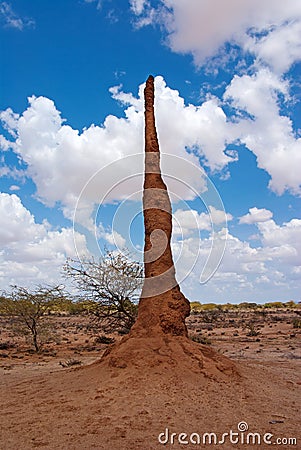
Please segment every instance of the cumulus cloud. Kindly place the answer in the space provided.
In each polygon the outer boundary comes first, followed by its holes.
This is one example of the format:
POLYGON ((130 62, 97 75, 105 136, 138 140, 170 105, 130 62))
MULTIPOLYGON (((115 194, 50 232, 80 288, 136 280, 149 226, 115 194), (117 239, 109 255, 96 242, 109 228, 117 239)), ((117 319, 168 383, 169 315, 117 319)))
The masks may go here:
MULTIPOLYGON (((52 100, 44 97, 29 97, 29 107, 20 115, 9 109, 0 113, 1 120, 12 137, 12 142, 2 141, 2 150, 10 148, 27 164, 27 173, 36 184, 38 198, 48 206, 60 204, 66 217, 72 219, 77 207, 77 218, 88 227, 91 213, 95 204, 123 199, 136 192, 140 199, 143 180, 143 85, 141 85, 137 97, 130 93, 123 92, 121 85, 111 88, 111 95, 124 106, 125 117, 107 116, 102 125, 92 125, 81 132, 67 125, 52 100)), ((252 76, 235 77, 226 90, 224 100, 234 107, 238 117, 241 111, 248 112, 248 118, 227 119, 220 100, 211 96, 199 106, 185 103, 179 92, 168 87, 162 77, 156 77, 156 112, 158 133, 162 152, 176 156, 171 163, 167 157, 162 156, 162 169, 171 192, 180 198, 191 198, 207 189, 199 159, 211 170, 221 170, 229 163, 237 160, 237 153, 225 149, 230 143, 239 141, 244 144, 256 155, 258 165, 271 175, 270 188, 281 195, 287 189, 296 194, 300 193, 300 176, 299 165, 301 140, 294 135, 290 118, 279 115, 278 95, 287 95, 287 84, 265 68, 252 76), (191 164, 183 169, 183 159, 191 164)))
POLYGON ((261 221, 256 223, 259 233, 260 246, 254 248, 247 242, 242 240, 223 229, 217 233, 201 239, 194 236, 187 236, 183 239, 177 239, 173 241, 173 250, 176 262, 177 277, 182 281, 183 292, 192 300, 207 301, 247 301, 289 300, 292 295, 299 295, 296 279, 300 277, 300 268, 301 264, 300 255, 301 250, 300 243, 301 220, 293 219, 289 222, 278 226, 273 220, 261 221), (226 240, 226 246, 223 258, 214 276, 204 285, 199 285, 199 280, 212 246, 213 238, 216 246, 226 240), (252 292, 256 292, 256 298, 252 298, 252 292), (257 290, 260 284, 260 291, 257 290))
POLYGON ((165 21, 168 34, 168 42, 172 50, 181 53, 192 53, 196 64, 199 65, 205 62, 206 59, 217 53, 226 41, 230 41, 243 32, 248 26, 252 4, 258 7, 259 2, 255 0, 243 2, 236 0, 221 1, 215 0, 208 2, 202 1, 196 2, 192 0, 185 1, 179 0, 172 2, 166 0, 162 2, 166 8, 161 11, 160 18, 165 21))
POLYGON ((181 284, 183 291, 190 299, 204 301, 227 301, 227 297, 231 297, 232 301, 236 301, 241 294, 246 288, 249 293, 252 289, 252 283, 254 276, 261 272, 265 273, 266 269, 256 249, 252 249, 248 243, 240 240, 236 237, 230 234, 225 228, 220 231, 206 238, 201 239, 193 237, 186 238, 173 243, 173 251, 176 258, 176 264, 177 276, 182 282, 181 284), (226 242, 225 252, 221 262, 212 278, 205 284, 200 285, 200 277, 205 265, 213 244, 214 238, 214 246, 219 246, 224 247, 226 242))
POLYGON ((273 213, 270 211, 266 209, 262 208, 263 209, 259 209, 256 207, 254 207, 249 209, 249 213, 241 217, 240 218, 239 223, 242 224, 252 224, 261 222, 265 222, 269 220, 273 217, 273 213))
POLYGON ((301 138, 293 131, 293 124, 290 118, 280 113, 279 96, 287 96, 288 90, 287 82, 281 79, 267 69, 261 69, 253 75, 234 76, 224 95, 224 99, 229 101, 238 110, 245 111, 250 117, 246 119, 237 120, 236 127, 236 134, 239 140, 243 143, 256 155, 258 167, 267 171, 271 177, 269 187, 278 194, 282 194, 286 189, 295 194, 300 194, 301 190, 300 184, 301 180, 299 168, 301 164, 301 138))
POLYGON ((199 231, 204 230, 209 231, 213 229, 213 225, 225 225, 227 221, 234 219, 232 215, 228 213, 226 215, 225 211, 219 210, 209 205, 209 213, 204 212, 200 213, 193 209, 189 209, 185 210, 181 209, 177 209, 173 215, 173 234, 186 236, 197 230, 199 231))
MULTIPOLYGON (((217 97, 212 96, 199 106, 191 104, 186 105, 184 100, 177 90, 169 88, 164 80, 161 76, 157 76, 155 80, 156 96, 155 102, 157 127, 162 150, 164 152, 180 156, 189 157, 186 152, 182 152, 186 147, 191 149, 195 148, 197 154, 203 157, 205 164, 213 170, 220 168, 236 159, 231 155, 224 154, 225 143, 232 140, 232 129, 227 122, 227 118, 217 97)), ((135 98, 131 93, 123 93, 121 86, 111 89, 114 98, 125 105, 130 105, 128 109, 130 112, 133 107, 142 112, 143 110, 143 84, 139 89, 139 99, 135 98)))
POLYGON ((256 54, 257 63, 263 63, 268 65, 275 73, 280 74, 287 72, 293 64, 300 61, 301 57, 301 12, 299 2, 295 2, 295 10, 288 11, 284 7, 284 12, 292 13, 286 17, 279 17, 279 21, 277 25, 271 24, 269 32, 262 35, 262 30, 256 35, 245 39, 244 49, 256 54))
POLYGON ((88 255, 85 238, 82 234, 75 232, 70 228, 64 228, 60 230, 52 230, 50 225, 45 221, 41 224, 36 223, 34 216, 23 205, 19 197, 15 194, 0 193, 0 242, 1 246, 0 259, 0 284, 1 288, 5 289, 11 284, 35 284, 41 282, 57 283, 61 282, 61 273, 62 267, 67 257, 74 257, 88 255))
POLYGON ((113 229, 106 230, 104 226, 100 223, 98 226, 97 232, 97 236, 98 238, 102 238, 111 245, 115 246, 122 251, 126 246, 126 241, 125 239, 117 230, 113 229))
POLYGON ((197 65, 203 64, 206 60, 219 52, 226 42, 238 44, 242 49, 253 53, 258 60, 270 65, 272 69, 281 72, 286 71, 295 62, 300 60, 301 4, 293 0, 287 0, 284 4, 282 0, 223 0, 213 0, 209 2, 204 0, 163 0, 151 7, 152 2, 140 0, 130 0, 132 10, 137 17, 140 25, 147 25, 158 21, 168 34, 167 42, 173 51, 192 54, 197 65))
POLYGON ((11 147, 11 142, 6 139, 3 135, 0 135, 0 147, 2 151, 8 151, 11 147))
POLYGON ((8 243, 24 240, 29 236, 33 237, 36 233, 40 234, 40 230, 44 228, 44 226, 35 224, 34 219, 30 212, 23 206, 18 196, 2 193, 0 195, 1 222, 0 233, 0 243, 2 246, 8 243))
POLYGON ((295 265, 301 265, 301 244, 300 240, 301 224, 301 219, 293 219, 289 222, 285 223, 281 226, 277 225, 273 220, 269 220, 265 222, 258 223, 258 228, 261 234, 264 246, 269 248, 278 249, 280 253, 283 251, 286 256, 287 254, 286 249, 289 248, 294 249, 291 253, 292 257, 291 262, 295 265))
MULTIPOLYGON (((61 204, 66 217, 72 218, 79 196, 82 200, 79 206, 86 215, 87 221, 94 204, 103 201, 107 202, 124 199, 128 195, 141 191, 143 180, 143 86, 141 84, 137 98, 132 94, 122 92, 120 87, 111 88, 112 96, 124 105, 126 115, 122 119, 109 114, 101 126, 93 125, 80 132, 65 124, 53 101, 44 97, 30 97, 28 107, 20 116, 9 109, 1 113, 1 119, 13 138, 12 149, 27 165, 27 173, 37 185, 37 197, 48 206, 53 206, 57 201, 61 204), (138 152, 138 158, 131 157, 138 152)), ((227 124, 226 116, 216 98, 209 99, 200 106, 186 105, 179 92, 168 87, 160 75, 156 80, 156 112, 158 133, 162 152, 174 155, 173 161, 162 155, 162 174, 168 174, 166 181, 171 191, 180 198, 193 198, 196 192, 200 193, 206 190, 206 183, 198 157, 199 155, 213 171, 236 159, 224 153, 225 142, 231 139, 231 124, 227 124), (183 158, 188 164, 183 171, 183 158), (195 153, 185 151, 192 148, 195 153)))
POLYGON ((209 2, 204 0, 162 0, 155 3, 141 1, 138 8, 132 8, 140 24, 147 23, 147 19, 155 23, 159 22, 167 34, 167 41, 171 49, 176 52, 192 54, 196 65, 210 65, 215 58, 220 67, 224 65, 222 61, 234 52, 245 71, 244 58, 252 53, 253 61, 252 70, 242 75, 235 75, 225 92, 223 101, 234 108, 232 119, 235 124, 232 129, 224 114, 222 102, 215 98, 209 103, 203 105, 209 121, 219 124, 218 133, 210 135, 211 126, 208 131, 210 138, 200 145, 206 155, 210 166, 219 169, 227 164, 216 152, 220 145, 238 140, 256 155, 258 167, 265 170, 271 177, 269 188, 280 195, 287 191, 297 195, 301 193, 301 181, 299 168, 301 163, 301 142, 300 133, 294 131, 292 119, 284 114, 281 109, 285 101, 289 100, 290 90, 290 79, 286 74, 293 65, 301 61, 301 3, 294 0, 283 1, 279 0, 213 0, 209 2), (227 50, 223 51, 225 44, 229 44, 227 50))
MULTIPOLYGON (((174 234, 172 246, 176 263, 177 275, 185 293, 191 300, 196 299, 203 301, 225 301, 228 297, 232 301, 252 300, 251 293, 255 286, 261 286, 260 294, 257 294, 256 301, 265 301, 275 299, 286 299, 287 291, 292 296, 296 290, 296 280, 300 275, 301 262, 300 257, 301 250, 300 245, 301 220, 294 219, 280 226, 268 217, 272 212, 254 207, 250 211, 250 215, 257 218, 255 223, 258 229, 261 246, 254 248, 223 228, 218 232, 202 238, 189 234, 196 229, 210 230, 210 221, 209 214, 179 210, 175 212, 175 216, 185 232, 181 235, 174 234), (225 253, 216 273, 206 285, 199 285, 199 279, 212 247, 212 235, 215 241, 214 245, 223 247, 226 241, 225 253)), ((0 193, 0 241, 2 250, 0 257, 0 285, 4 290, 10 283, 32 285, 45 282, 50 283, 62 282, 61 269, 67 257, 77 257, 77 252, 82 256, 89 256, 84 235, 67 228, 54 231, 46 221, 41 224, 37 224, 32 214, 26 209, 17 194, 0 193), (74 244, 74 236, 76 243, 77 250, 74 244)), ((116 243, 120 247, 124 246, 124 239, 118 232, 100 227, 99 235, 111 243, 116 243)), ((220 224, 224 215, 221 211, 213 211, 214 220, 220 224)), ((227 213, 227 217, 230 221, 232 216, 227 213)))

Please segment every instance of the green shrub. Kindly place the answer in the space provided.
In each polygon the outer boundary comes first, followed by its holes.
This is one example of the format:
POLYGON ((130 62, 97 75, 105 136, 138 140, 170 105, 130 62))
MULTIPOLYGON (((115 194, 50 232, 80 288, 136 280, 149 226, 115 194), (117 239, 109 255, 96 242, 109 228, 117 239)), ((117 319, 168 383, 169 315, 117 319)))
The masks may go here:
POLYGON ((288 308, 294 308, 296 307, 296 303, 293 301, 287 301, 289 302, 285 302, 284 305, 288 308))
POLYGON ((196 312, 200 312, 202 310, 202 306, 200 302, 194 301, 195 302, 190 302, 190 306, 191 310, 192 313, 196 312))
POLYGON ((269 302, 264 304, 264 307, 267 308, 274 308, 276 309, 285 307, 283 306, 285 305, 281 302, 276 301, 274 302, 269 302))
POLYGON ((258 308, 258 307, 257 303, 251 302, 241 302, 243 303, 239 303, 238 307, 240 308, 238 309, 254 309, 258 308))
POLYGON ((201 305, 201 310, 204 311, 209 311, 213 310, 218 309, 218 305, 217 305, 214 303, 207 303, 209 304, 205 304, 201 305))

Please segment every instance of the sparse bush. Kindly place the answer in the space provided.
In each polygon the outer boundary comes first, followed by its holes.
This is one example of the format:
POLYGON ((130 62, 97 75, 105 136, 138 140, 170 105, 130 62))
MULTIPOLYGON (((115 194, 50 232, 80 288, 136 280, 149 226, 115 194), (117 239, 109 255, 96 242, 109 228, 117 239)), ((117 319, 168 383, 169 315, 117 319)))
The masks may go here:
POLYGON ((296 317, 296 318, 293 319, 293 328, 301 328, 301 319, 296 317))
POLYGON ((263 320, 264 319, 267 317, 268 311, 265 309, 257 309, 259 310, 255 310, 254 312, 256 316, 262 316, 263 320))
POLYGON ((76 365, 81 365, 82 363, 82 361, 71 358, 72 359, 69 359, 63 362, 61 360, 59 363, 61 366, 67 368, 65 367, 70 367, 76 365))
POLYGON ((104 335, 100 335, 102 336, 97 336, 95 339, 95 343, 107 344, 111 344, 115 342, 115 339, 104 335))
POLYGON ((1 342, 0 345, 0 350, 9 350, 9 349, 14 347, 14 344, 13 344, 9 342, 1 342))
POLYGON ((192 341, 205 345, 209 345, 211 344, 211 340, 206 337, 207 336, 199 335, 192 335, 191 338, 192 341))
POLYGON ((216 322, 218 320, 221 313, 219 310, 208 310, 210 311, 202 312, 201 315, 203 322, 210 323, 216 322))
POLYGON ((253 322, 249 322, 246 326, 246 327, 249 331, 248 330, 247 336, 257 336, 261 333, 257 330, 256 331, 255 324, 253 322))
POLYGON ((67 277, 72 279, 79 290, 80 295, 85 303, 85 308, 102 327, 105 332, 117 331, 126 332, 130 330, 136 319, 138 310, 137 301, 139 297, 143 282, 143 267, 141 263, 131 260, 127 252, 123 253, 119 252, 107 251, 105 256, 97 262, 89 260, 78 261, 72 260, 67 261, 64 268, 67 277))
POLYGON ((7 292, 2 298, 6 299, 2 303, 2 310, 4 314, 12 318, 15 331, 19 334, 26 336, 30 336, 33 345, 36 352, 40 351, 41 343, 39 338, 42 332, 45 332, 47 328, 44 318, 55 306, 65 299, 65 296, 59 286, 53 287, 45 287, 39 286, 34 290, 31 291, 25 287, 13 286, 11 293, 7 294, 7 292))
POLYGON ((296 304, 294 301, 287 301, 289 302, 285 302, 284 304, 286 307, 291 309, 296 308, 297 305, 296 304))

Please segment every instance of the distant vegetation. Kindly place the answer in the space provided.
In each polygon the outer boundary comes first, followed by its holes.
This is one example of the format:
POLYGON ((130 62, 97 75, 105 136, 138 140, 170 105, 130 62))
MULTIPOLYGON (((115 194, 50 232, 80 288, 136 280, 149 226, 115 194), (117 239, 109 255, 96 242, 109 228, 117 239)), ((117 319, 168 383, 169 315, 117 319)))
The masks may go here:
POLYGON ((274 302, 270 302, 262 304, 258 304, 253 302, 244 302, 237 304, 226 303, 224 304, 206 303, 202 303, 194 301, 190 303, 192 313, 196 313, 204 311, 211 311, 218 310, 222 311, 229 310, 238 310, 249 309, 249 310, 253 309, 257 310, 264 309, 280 309, 284 308, 295 309, 301 309, 301 304, 293 301, 283 302, 276 301, 274 302))
MULTIPOLYGON (((95 333, 97 342, 110 343, 113 339, 105 334, 112 332, 122 334, 127 333, 135 321, 137 314, 139 297, 143 281, 143 269, 141 264, 133 261, 126 255, 119 253, 108 252, 99 262, 87 261, 83 262, 68 260, 65 266, 65 272, 67 277, 72 279, 77 289, 77 293, 72 295, 59 286, 37 286, 34 290, 14 285, 9 292, 3 292, 0 296, 0 315, 6 317, 14 335, 22 336, 29 340, 34 350, 38 353, 53 331, 48 327, 49 323, 56 325, 55 317, 63 316, 86 315, 90 324, 89 329, 95 333)), ((292 323, 292 328, 301 328, 301 304, 292 301, 284 302, 275 301, 262 304, 243 302, 236 304, 227 303, 223 304, 207 303, 202 303, 194 301, 191 305, 191 315, 201 315, 203 324, 207 327, 215 327, 224 322, 226 312, 231 323, 230 316, 241 317, 249 312, 251 313, 249 321, 243 324, 249 336, 257 336, 259 332, 254 324, 257 316, 263 319, 273 311, 284 310, 293 310, 296 314, 292 323)), ((196 335, 193 339, 205 344, 210 343, 208 339, 201 335, 196 335)))

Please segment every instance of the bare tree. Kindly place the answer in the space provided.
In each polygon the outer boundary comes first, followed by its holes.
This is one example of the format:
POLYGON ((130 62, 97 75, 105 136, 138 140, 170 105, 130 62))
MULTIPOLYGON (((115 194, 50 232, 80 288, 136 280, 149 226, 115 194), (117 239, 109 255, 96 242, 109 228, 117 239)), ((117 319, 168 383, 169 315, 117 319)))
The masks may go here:
POLYGON ((97 319, 101 324, 105 331, 129 331, 136 319, 138 309, 137 304, 142 286, 143 282, 143 267, 141 263, 131 260, 127 252, 106 251, 106 255, 97 262, 93 260, 83 260, 81 261, 69 259, 65 264, 64 269, 67 277, 71 278, 80 292, 80 295, 90 302, 90 311, 97 319))
POLYGON ((33 290, 24 287, 14 286, 13 285, 11 293, 3 293, 3 298, 1 310, 5 314, 13 318, 21 327, 17 329, 22 333, 27 333, 31 336, 32 342, 36 352, 39 352, 41 347, 39 339, 43 317, 50 312, 52 308, 66 298, 60 286, 50 287, 45 287, 39 286, 33 290))

